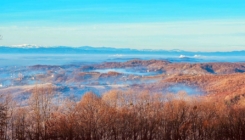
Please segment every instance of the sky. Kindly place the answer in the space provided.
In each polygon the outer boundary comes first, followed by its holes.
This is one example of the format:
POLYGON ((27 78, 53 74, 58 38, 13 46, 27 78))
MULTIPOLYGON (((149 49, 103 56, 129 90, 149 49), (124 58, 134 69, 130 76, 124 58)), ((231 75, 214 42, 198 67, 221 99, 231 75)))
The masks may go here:
POLYGON ((162 49, 166 50, 177 49, 192 51, 222 51, 245 50, 245 1, 239 0, 21 0, 0 0, 0 46, 21 46, 21 44, 29 44, 41 46, 74 46, 72 47, 84 46, 125 48, 142 49, 162 49))

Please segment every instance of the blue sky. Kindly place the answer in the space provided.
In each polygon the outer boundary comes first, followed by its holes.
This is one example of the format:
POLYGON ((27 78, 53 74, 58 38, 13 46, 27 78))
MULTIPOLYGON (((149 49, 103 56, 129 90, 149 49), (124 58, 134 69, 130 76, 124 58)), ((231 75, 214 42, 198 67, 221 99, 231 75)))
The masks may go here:
POLYGON ((14 0, 1 0, 0 5, 0 34, 2 38, 0 45, 10 45, 31 44, 47 46, 56 46, 60 45, 73 46, 83 46, 87 45, 97 47, 102 46, 126 48, 147 49, 178 49, 196 51, 218 51, 245 50, 245 1, 237 0, 159 0, 152 1, 148 0, 85 0, 24 0, 20 1, 14 0))

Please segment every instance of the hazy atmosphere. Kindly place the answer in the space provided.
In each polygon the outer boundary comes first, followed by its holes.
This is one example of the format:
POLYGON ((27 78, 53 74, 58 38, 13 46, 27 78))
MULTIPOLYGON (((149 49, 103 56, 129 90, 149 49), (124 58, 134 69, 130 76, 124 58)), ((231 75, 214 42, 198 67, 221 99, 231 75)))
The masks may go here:
POLYGON ((177 49, 192 51, 220 51, 243 50, 245 47, 245 21, 244 17, 245 13, 245 2, 238 0, 228 1, 230 0, 218 0, 214 1, 208 0, 200 0, 196 1, 192 0, 180 1, 181 0, 163 1, 158 0, 154 1, 143 0, 121 1, 103 0, 105 1, 93 0, 88 1, 80 0, 73 0, 72 2, 65 0, 58 1, 54 0, 50 1, 46 0, 38 1, 26 0, 22 1, 12 0, 2 0, 0 6, 0 34, 2 38, 0 45, 5 46, 9 46, 27 44, 42 46, 86 46, 103 47, 101 46, 120 48, 147 49, 162 49, 166 50, 177 49))
POLYGON ((0 0, 0 140, 245 140, 245 1, 237 0, 98 0, 0 0))

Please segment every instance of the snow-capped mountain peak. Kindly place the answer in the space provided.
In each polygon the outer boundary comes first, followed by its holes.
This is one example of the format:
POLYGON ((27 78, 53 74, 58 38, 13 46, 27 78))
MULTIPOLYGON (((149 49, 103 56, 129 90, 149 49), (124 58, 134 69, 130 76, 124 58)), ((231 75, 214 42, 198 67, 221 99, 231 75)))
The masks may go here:
POLYGON ((34 44, 21 44, 19 45, 13 45, 10 47, 19 48, 37 48, 42 47, 34 44))

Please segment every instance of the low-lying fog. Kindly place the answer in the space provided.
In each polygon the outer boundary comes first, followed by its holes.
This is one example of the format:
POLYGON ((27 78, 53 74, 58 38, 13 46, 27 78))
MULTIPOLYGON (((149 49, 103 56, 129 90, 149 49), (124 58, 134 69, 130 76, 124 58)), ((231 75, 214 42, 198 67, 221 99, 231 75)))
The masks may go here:
POLYGON ((123 62, 134 59, 151 60, 149 59, 163 60, 167 60, 171 62, 181 63, 182 62, 194 63, 201 62, 245 62, 245 56, 207 56, 196 55, 192 56, 180 55, 173 56, 159 55, 148 55, 144 54, 142 55, 138 54, 134 55, 130 54, 131 55, 114 54, 116 55, 106 54, 0 54, 0 67, 11 66, 21 66, 42 65, 56 65, 77 64, 91 63, 112 62, 123 62))
POLYGON ((133 75, 148 76, 162 74, 159 72, 155 71, 151 72, 148 70, 142 70, 140 71, 136 69, 130 68, 132 69, 124 68, 125 69, 120 68, 117 68, 113 69, 99 69, 93 70, 91 71, 102 73, 115 72, 125 74, 133 75))
MULTIPOLYGON (((26 86, 34 86, 37 84, 41 84, 52 83, 57 89, 57 91, 65 95, 73 94, 79 97, 86 92, 91 91, 100 94, 112 89, 116 89, 125 90, 133 88, 142 89, 147 89, 162 80, 165 77, 161 77, 164 72, 155 70, 151 70, 145 67, 139 68, 135 67, 115 68, 99 68, 83 69, 82 66, 92 66, 97 64, 101 64, 105 62, 124 62, 135 59, 148 60, 154 59, 161 60, 166 60, 172 63, 177 63, 186 62, 190 63, 205 62, 239 62, 245 60, 240 57, 229 57, 229 59, 225 57, 208 57, 196 55, 197 56, 173 56, 151 55, 123 55, 117 54, 113 55, 101 54, 69 54, 64 55, 50 54, 47 55, 41 54, 30 55, 26 54, 1 54, 0 59, 0 92, 10 93, 18 91, 19 95, 30 92, 26 86)), ((184 91, 191 95, 200 94, 198 87, 189 86, 176 84, 176 85, 166 88, 168 92, 177 93, 180 91, 184 91)))

